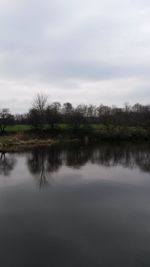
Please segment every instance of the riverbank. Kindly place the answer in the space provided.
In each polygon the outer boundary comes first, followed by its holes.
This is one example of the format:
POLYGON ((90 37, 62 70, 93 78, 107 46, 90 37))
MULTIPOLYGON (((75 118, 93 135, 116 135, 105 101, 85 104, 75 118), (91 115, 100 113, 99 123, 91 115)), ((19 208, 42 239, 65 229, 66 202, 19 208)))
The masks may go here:
POLYGON ((115 127, 111 125, 107 127, 103 125, 99 125, 99 127, 90 127, 74 129, 73 128, 63 129, 58 128, 45 130, 41 131, 35 131, 31 130, 19 132, 7 132, 0 136, 0 151, 16 151, 24 149, 28 149, 37 146, 49 146, 56 143, 81 142, 86 143, 97 143, 101 141, 110 141, 108 142, 117 141, 129 141, 133 142, 142 141, 150 141, 150 129, 147 129, 139 127, 118 127, 120 126, 115 127))

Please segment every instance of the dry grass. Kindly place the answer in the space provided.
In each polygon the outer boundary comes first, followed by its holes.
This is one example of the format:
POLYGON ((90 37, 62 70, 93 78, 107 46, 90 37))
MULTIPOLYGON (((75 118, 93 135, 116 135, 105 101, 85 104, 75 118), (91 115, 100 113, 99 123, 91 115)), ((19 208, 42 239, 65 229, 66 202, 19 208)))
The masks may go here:
POLYGON ((43 138, 45 139, 38 138, 35 136, 31 136, 24 134, 15 134, 17 135, 5 136, 1 136, 0 139, 0 150, 3 151, 13 151, 13 150, 15 151, 21 148, 27 148, 35 146, 50 145, 55 143, 56 141, 53 140, 48 138, 43 138))

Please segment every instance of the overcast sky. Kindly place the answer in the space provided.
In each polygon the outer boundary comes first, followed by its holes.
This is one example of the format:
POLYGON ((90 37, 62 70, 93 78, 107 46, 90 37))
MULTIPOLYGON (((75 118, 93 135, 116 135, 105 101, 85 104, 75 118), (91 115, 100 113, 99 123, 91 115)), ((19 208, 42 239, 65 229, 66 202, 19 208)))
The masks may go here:
POLYGON ((99 0, 0 0, 0 108, 8 106, 13 113, 20 112, 26 112, 31 105, 32 100, 36 93, 41 92, 45 93, 49 95, 49 101, 60 101, 61 103, 69 101, 75 104, 84 103, 116 105, 122 105, 126 102, 132 104, 138 102, 146 104, 150 103, 150 0, 128 0, 124 1, 116 0, 107 0, 103 1, 99 0))

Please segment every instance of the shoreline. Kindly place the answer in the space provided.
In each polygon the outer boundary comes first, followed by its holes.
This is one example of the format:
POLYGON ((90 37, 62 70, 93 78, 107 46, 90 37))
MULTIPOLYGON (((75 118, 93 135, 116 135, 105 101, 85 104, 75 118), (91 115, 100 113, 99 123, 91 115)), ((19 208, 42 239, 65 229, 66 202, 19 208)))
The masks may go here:
POLYGON ((80 142, 80 139, 71 139, 67 138, 67 139, 51 138, 42 138, 39 136, 38 135, 34 137, 29 135, 24 134, 22 135, 6 135, 0 136, 0 153, 11 152, 16 152, 24 150, 28 150, 32 148, 46 146, 51 146, 56 144, 71 143, 80 142))
POLYGON ((85 145, 89 143, 93 143, 97 144, 101 142, 116 143, 131 142, 135 144, 140 142, 144 142, 148 143, 150 142, 149 138, 119 138, 114 138, 110 136, 103 136, 103 139, 101 136, 89 135, 72 137, 68 135, 69 136, 57 136, 57 135, 50 138, 50 136, 42 136, 39 134, 35 134, 20 133, 16 134, 13 134, 9 135, 5 134, 0 136, 0 153, 11 152, 15 152, 28 150, 37 147, 47 146, 51 146, 57 144, 79 143, 81 142, 85 144, 85 145))
POLYGON ((20 150, 31 149, 29 148, 40 146, 49 146, 56 143, 57 141, 53 139, 48 138, 44 138, 44 139, 31 136, 23 134, 19 135, 18 134, 16 135, 6 135, 0 136, 0 152, 16 152, 20 150))

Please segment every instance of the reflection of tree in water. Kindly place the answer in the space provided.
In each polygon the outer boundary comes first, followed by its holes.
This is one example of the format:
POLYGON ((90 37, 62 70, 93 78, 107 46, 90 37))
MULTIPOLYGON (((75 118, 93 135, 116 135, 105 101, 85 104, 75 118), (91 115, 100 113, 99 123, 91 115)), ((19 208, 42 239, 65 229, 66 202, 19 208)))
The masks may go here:
POLYGON ((122 144, 118 145, 114 144, 115 145, 106 144, 102 146, 101 146, 94 151, 92 159, 92 162, 95 163, 109 167, 112 167, 120 165, 124 167, 126 167, 132 169, 137 167, 144 171, 149 172, 150 172, 150 147, 146 144, 137 144, 125 143, 127 144, 122 144))
POLYGON ((131 147, 120 145, 103 144, 94 150, 91 160, 92 163, 96 163, 107 167, 113 167, 119 165, 121 165, 125 167, 132 168, 135 166, 134 155, 132 155, 132 151, 131 147))
POLYGON ((16 163, 16 158, 15 160, 14 154, 6 154, 5 152, 1 152, 3 153, 0 153, 0 174, 7 176, 9 176, 11 171, 13 170, 16 163))
POLYGON ((89 161, 94 164, 97 164, 102 165, 106 167, 111 167, 119 165, 132 168, 134 167, 136 163, 134 159, 135 155, 132 155, 132 150, 130 147, 126 146, 111 145, 110 143, 105 143, 98 146, 91 145, 87 146, 82 145, 82 146, 78 145, 74 146, 72 145, 67 149, 65 149, 65 161, 66 165, 75 168, 79 168, 84 165, 89 161))
POLYGON ((142 171, 149 172, 150 172, 150 148, 148 147, 147 147, 144 149, 139 151, 136 155, 135 159, 136 163, 142 171))
POLYGON ((86 164, 88 160, 92 157, 92 153, 93 153, 92 149, 90 149, 90 147, 74 145, 73 145, 69 147, 68 148, 65 152, 65 162, 67 166, 72 167, 78 169, 86 164))
POLYGON ((129 168, 133 168, 138 167, 143 171, 150 172, 150 149, 147 145, 129 144, 123 144, 123 143, 119 145, 107 143, 104 143, 98 146, 90 145, 82 145, 77 144, 65 146, 54 146, 47 148, 41 148, 35 149, 29 154, 27 159, 28 165, 30 172, 36 176, 38 180, 39 187, 45 186, 48 183, 52 173, 57 172, 62 164, 71 167, 78 169, 83 166, 89 161, 89 162, 107 167, 121 166, 129 168))
POLYGON ((55 149, 50 149, 43 147, 41 148, 37 148, 32 151, 28 156, 27 162, 30 172, 34 175, 35 175, 38 180, 39 188, 41 188, 47 185, 51 176, 51 173, 56 172, 61 165, 61 161, 59 157, 60 153, 55 149))
POLYGON ((47 157, 47 163, 48 161, 47 167, 47 171, 51 173, 54 172, 58 171, 58 170, 62 164, 62 154, 59 146, 53 146, 48 150, 47 157))

